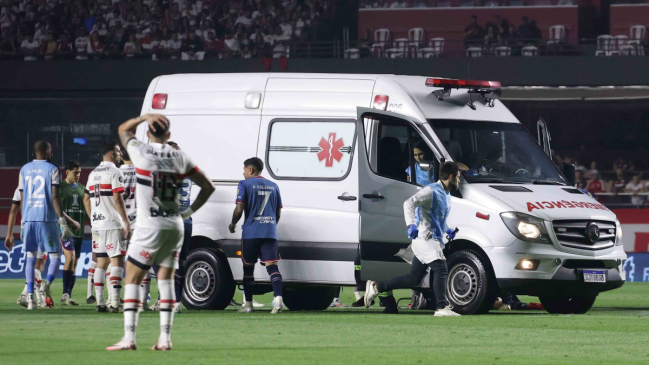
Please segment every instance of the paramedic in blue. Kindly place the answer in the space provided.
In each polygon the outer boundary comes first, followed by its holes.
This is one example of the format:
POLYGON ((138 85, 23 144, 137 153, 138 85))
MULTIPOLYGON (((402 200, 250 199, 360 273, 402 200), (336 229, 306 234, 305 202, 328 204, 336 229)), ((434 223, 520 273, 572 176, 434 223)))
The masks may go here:
MULTIPOLYGON (((25 275, 28 288, 27 309, 32 310, 36 308, 36 304, 34 300, 34 269, 38 250, 48 254, 50 260, 46 282, 42 289, 45 295, 45 302, 47 307, 54 307, 50 292, 50 287, 58 271, 61 258, 61 234, 64 240, 68 240, 72 234, 62 213, 59 186, 61 178, 59 168, 49 162, 52 156, 51 146, 47 141, 36 141, 34 148, 35 159, 21 168, 19 180, 19 189, 21 193, 22 209, 22 220, 24 224, 24 236, 26 255, 25 275)), ((10 245, 6 245, 7 249, 11 249, 10 245)))
MULTIPOLYGON (((413 154, 415 161, 416 184, 423 186, 427 186, 432 182, 428 175, 428 171, 423 170, 419 164, 427 159, 426 153, 427 149, 423 141, 419 141, 414 144, 413 150, 413 154)), ((412 177, 411 172, 411 168, 410 166, 405 170, 408 176, 406 180, 411 181, 412 177)))
POLYGON ((431 285, 436 297, 436 309, 435 316, 460 316, 451 310, 446 294, 448 269, 443 251, 444 247, 443 236, 445 232, 451 241, 455 236, 456 232, 449 227, 446 222, 451 208, 451 198, 450 191, 458 189, 460 183, 458 163, 450 162, 445 162, 440 169, 439 181, 428 185, 404 202, 404 214, 406 222, 408 237, 413 240, 410 248, 414 254, 411 270, 408 274, 390 279, 382 282, 367 280, 365 295, 365 306, 369 307, 373 299, 380 293, 390 290, 410 288, 416 287, 426 277, 427 269, 431 269, 431 285), (417 207, 421 207, 420 220, 416 222, 415 211, 417 207))
POLYGON ((240 181, 237 190, 236 206, 229 229, 230 233, 235 233, 236 225, 245 211, 245 219, 242 228, 242 242, 243 282, 245 297, 245 303, 240 312, 253 312, 252 298, 254 290, 254 268, 258 258, 267 269, 274 292, 274 297, 271 314, 276 314, 283 308, 282 291, 282 277, 276 264, 280 259, 278 247, 277 224, 280 218, 282 203, 278 185, 262 177, 263 163, 260 158, 254 157, 244 161, 244 180, 240 181))

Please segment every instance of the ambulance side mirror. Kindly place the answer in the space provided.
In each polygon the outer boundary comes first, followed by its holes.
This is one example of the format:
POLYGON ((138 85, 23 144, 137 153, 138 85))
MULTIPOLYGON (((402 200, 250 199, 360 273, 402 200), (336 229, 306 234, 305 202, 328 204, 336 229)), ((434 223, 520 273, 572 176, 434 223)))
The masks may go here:
POLYGON ((575 186, 576 182, 575 181, 575 168, 574 164, 564 163, 562 165, 562 170, 563 174, 566 178, 567 179, 570 186, 575 186))
POLYGON ((430 183, 432 183, 436 181, 436 172, 439 171, 439 166, 440 166, 437 160, 426 160, 419 163, 421 169, 427 172, 430 183))

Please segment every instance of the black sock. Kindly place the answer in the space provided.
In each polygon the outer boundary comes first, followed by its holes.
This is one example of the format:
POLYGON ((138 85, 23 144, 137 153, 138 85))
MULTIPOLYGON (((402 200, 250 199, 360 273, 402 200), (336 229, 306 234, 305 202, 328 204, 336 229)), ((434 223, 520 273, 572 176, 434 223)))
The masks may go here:
POLYGON ((176 301, 177 303, 181 302, 182 294, 184 290, 185 282, 185 272, 183 263, 179 263, 179 269, 175 271, 174 280, 176 301))
POLYGON ((357 256, 354 261, 354 276, 356 284, 356 291, 360 292, 365 291, 366 287, 366 281, 361 280, 361 260, 360 255, 357 255, 357 256))
POLYGON ((275 264, 273 265, 267 265, 266 267, 268 274, 269 274, 275 297, 282 296, 282 277, 277 265, 275 264))
POLYGON ((243 270, 243 281, 244 293, 246 302, 250 302, 253 300, 254 278, 254 266, 250 265, 244 265, 243 270))
POLYGON ((63 293, 65 294, 69 292, 70 282, 71 282, 71 278, 74 274, 74 271, 64 270, 62 271, 63 281, 63 293))
POLYGON ((72 273, 71 281, 68 289, 68 293, 72 298, 72 291, 75 285, 76 281, 76 275, 74 271, 72 273))

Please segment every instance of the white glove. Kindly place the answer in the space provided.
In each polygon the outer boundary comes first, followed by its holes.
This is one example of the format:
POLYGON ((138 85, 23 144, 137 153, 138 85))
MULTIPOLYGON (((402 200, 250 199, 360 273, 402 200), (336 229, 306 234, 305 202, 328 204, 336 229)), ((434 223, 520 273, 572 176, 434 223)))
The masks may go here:
POLYGON ((63 241, 67 241, 71 238, 73 234, 69 227, 67 226, 67 222, 64 216, 59 219, 60 230, 61 232, 61 237, 63 241))
POLYGON ((193 213, 193 210, 189 206, 186 210, 180 213, 182 220, 184 221, 190 218, 193 213))

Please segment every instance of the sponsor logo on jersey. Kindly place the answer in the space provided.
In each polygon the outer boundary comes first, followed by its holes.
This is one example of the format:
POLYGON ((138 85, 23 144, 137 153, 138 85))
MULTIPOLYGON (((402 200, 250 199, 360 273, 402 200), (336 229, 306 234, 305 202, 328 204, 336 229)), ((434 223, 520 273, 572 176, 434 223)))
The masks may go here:
POLYGON ((100 213, 93 213, 92 220, 95 221, 99 221, 104 220, 107 218, 100 213))
POLYGON ((151 253, 145 250, 142 250, 139 255, 142 257, 147 260, 151 260, 152 258, 152 257, 151 253))
POLYGON ((111 250, 115 248, 113 247, 115 247, 113 243, 110 243, 106 245, 106 250, 111 250))
POLYGON ((157 209, 151 206, 150 211, 150 216, 153 217, 171 217, 178 216, 178 212, 172 209, 165 209, 159 208, 157 209))

